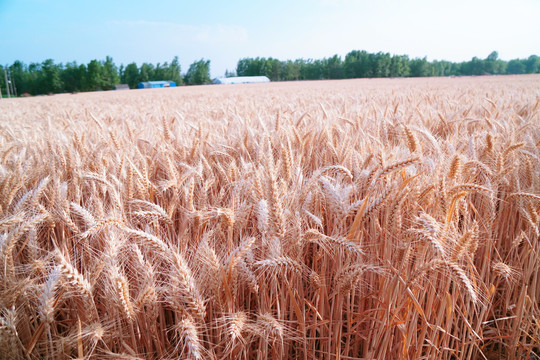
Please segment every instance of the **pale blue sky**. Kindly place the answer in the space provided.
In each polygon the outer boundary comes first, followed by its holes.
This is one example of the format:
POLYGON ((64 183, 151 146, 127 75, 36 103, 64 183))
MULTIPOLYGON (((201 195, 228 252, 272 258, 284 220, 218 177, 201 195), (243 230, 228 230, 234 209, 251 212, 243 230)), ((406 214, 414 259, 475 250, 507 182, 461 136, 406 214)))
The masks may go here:
POLYGON ((282 60, 301 58, 322 58, 338 54, 342 56, 352 50, 380 51, 439 60, 464 61, 476 56, 484 58, 493 50, 497 50, 501 59, 523 58, 533 54, 540 55, 540 0, 485 1, 473 0, 449 0, 445 1, 425 0, 400 1, 396 0, 299 0, 250 1, 246 0, 207 1, 69 0, 0 0, 0 64, 9 64, 18 59, 26 63, 42 61, 50 57, 57 62, 87 63, 92 59, 102 60, 110 54, 117 65, 134 61, 139 65, 143 62, 169 62, 177 54, 184 73, 193 61, 203 58, 211 60, 211 76, 222 76, 226 69, 234 70, 238 59, 245 57, 274 57, 282 60))

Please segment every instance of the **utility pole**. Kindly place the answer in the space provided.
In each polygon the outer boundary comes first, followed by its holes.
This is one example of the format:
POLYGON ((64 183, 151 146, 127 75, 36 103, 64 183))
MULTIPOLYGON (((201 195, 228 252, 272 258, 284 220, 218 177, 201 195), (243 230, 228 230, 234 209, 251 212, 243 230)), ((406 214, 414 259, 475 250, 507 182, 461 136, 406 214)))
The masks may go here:
POLYGON ((10 69, 8 67, 8 74, 9 80, 11 87, 11 94, 17 97, 17 90, 14 82, 12 78, 10 69))
POLYGON ((15 86, 13 80, 12 80, 10 71, 8 69, 4 69, 5 80, 7 93, 8 98, 10 98, 12 96, 16 97, 17 95, 15 86))
POLYGON ((7 71, 8 70, 4 69, 5 80, 7 95, 8 98, 10 98, 10 92, 8 78, 7 71))

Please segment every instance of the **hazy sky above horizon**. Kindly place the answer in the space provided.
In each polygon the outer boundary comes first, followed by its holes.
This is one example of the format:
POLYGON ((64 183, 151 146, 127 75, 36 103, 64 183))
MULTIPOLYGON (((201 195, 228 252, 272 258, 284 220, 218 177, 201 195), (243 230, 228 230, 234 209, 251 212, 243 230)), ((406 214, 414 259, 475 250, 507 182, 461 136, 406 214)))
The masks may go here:
POLYGON ((336 54, 343 56, 352 50, 408 55, 412 58, 425 56, 430 60, 466 61, 474 56, 485 58, 495 49, 503 60, 540 55, 540 0, 461 0, 447 1, 423 0, 402 1, 396 0, 298 0, 251 1, 245 0, 215 1, 175 1, 103 0, 85 1, 61 0, 0 0, 0 64, 10 64, 17 59, 26 63, 39 62, 51 58, 58 62, 88 63, 92 59, 104 60, 107 55, 112 56, 116 64, 169 62, 178 55, 184 74, 192 62, 202 58, 211 60, 211 73, 213 77, 223 75, 226 69, 234 70, 239 59, 246 57, 273 57, 282 60, 302 58, 318 59, 336 54))

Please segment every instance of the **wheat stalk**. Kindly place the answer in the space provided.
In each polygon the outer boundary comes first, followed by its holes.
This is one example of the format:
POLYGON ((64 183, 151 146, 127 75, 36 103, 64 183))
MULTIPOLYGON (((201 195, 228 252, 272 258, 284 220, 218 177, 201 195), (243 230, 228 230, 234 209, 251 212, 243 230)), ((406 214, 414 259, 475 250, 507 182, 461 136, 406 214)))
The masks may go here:
POLYGON ((538 346, 538 248, 540 201, 539 83, 537 74, 512 77, 389 79, 278 83, 254 86, 158 89, 153 92, 104 92, 0 101, 0 358, 207 359, 297 359, 356 358, 373 359, 530 358, 538 346))

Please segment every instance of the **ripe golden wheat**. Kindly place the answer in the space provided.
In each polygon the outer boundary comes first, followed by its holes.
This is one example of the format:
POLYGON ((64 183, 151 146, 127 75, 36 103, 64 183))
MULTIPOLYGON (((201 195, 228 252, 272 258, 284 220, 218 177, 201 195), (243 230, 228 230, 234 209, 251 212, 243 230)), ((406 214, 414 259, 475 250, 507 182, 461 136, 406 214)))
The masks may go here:
POLYGON ((540 202, 540 77, 528 76, 439 79, 351 80, 96 93, 0 101, 0 359, 112 358, 119 359, 483 359, 533 358, 539 354, 540 330, 539 224, 540 202))

